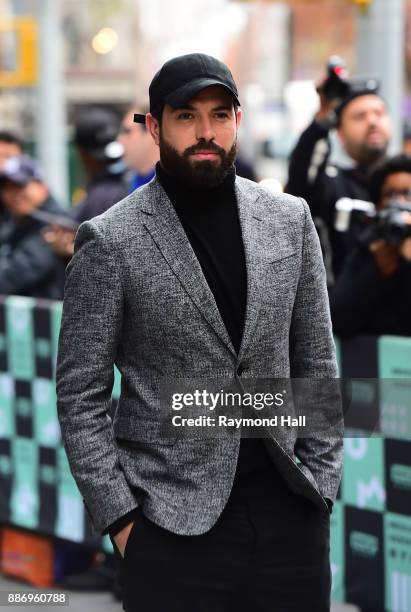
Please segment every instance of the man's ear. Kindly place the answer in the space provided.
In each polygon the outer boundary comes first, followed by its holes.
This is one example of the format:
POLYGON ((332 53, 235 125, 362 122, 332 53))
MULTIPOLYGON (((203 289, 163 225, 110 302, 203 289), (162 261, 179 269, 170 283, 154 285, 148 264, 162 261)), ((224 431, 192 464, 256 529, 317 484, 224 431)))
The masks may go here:
POLYGON ((150 133, 156 145, 159 146, 160 140, 160 124, 158 120, 151 113, 147 113, 146 118, 146 125, 147 129, 150 133))
POLYGON ((337 137, 342 147, 345 148, 345 146, 346 140, 344 131, 341 125, 341 123, 339 123, 335 130, 337 137))
POLYGON ((242 117, 242 112, 241 108, 237 108, 236 113, 236 121, 237 129, 238 129, 241 123, 242 117))

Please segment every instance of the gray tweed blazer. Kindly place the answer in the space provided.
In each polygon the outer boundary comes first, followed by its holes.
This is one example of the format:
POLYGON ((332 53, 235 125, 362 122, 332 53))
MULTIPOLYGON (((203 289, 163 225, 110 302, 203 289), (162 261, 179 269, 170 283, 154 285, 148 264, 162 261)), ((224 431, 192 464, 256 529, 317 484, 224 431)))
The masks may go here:
MULTIPOLYGON (((71 469, 97 533, 138 505, 147 517, 162 527, 179 534, 192 535, 207 532, 218 519, 229 497, 236 469, 241 429, 229 428, 220 436, 199 436, 163 435, 161 397, 168 382, 191 378, 195 380, 277 378, 333 379, 338 376, 323 263, 318 239, 306 202, 289 195, 273 195, 254 183, 237 177, 235 187, 247 267, 247 301, 245 325, 240 351, 236 354, 203 273, 170 201, 156 179, 79 228, 75 242, 75 252, 66 272, 65 294, 57 364, 57 405, 63 440, 71 469), (113 420, 109 417, 114 363, 122 374, 121 397, 113 420)), ((293 491, 312 500, 324 512, 328 511, 324 496, 334 500, 340 482, 342 459, 342 429, 339 417, 341 407, 337 394, 325 384, 322 401, 307 403, 310 411, 329 418, 332 411, 339 424, 317 430, 309 437, 300 437, 298 427, 268 428, 265 441, 272 460, 293 491)))

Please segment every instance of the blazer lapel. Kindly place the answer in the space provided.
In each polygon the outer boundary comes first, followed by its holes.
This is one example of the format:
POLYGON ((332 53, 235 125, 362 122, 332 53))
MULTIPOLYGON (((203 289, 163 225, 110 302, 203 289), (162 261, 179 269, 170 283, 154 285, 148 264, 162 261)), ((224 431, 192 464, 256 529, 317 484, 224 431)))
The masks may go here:
POLYGON ((259 195, 236 182, 236 194, 239 217, 242 233, 245 255, 247 274, 247 291, 246 312, 242 339, 239 354, 239 359, 243 358, 244 352, 252 337, 253 331, 257 321, 260 307, 259 292, 260 278, 264 271, 264 251, 262 247, 264 244, 264 219, 263 212, 258 206, 258 201, 259 195))
POLYGON ((172 204, 158 181, 154 179, 147 187, 145 196, 140 204, 140 209, 147 214, 144 224, 163 256, 185 290, 204 317, 233 354, 236 355, 235 351, 218 309, 213 295, 204 276, 202 269, 186 235, 172 204))
MULTIPOLYGON (((243 335, 238 359, 242 359, 247 348, 252 341, 255 327, 258 319, 264 287, 263 279, 269 267, 274 263, 295 253, 296 247, 286 221, 277 215, 277 201, 274 195, 267 197, 271 200, 269 206, 264 200, 264 196, 257 193, 245 183, 236 181, 236 194, 243 239, 247 271, 247 297, 246 314, 243 335)), ((281 202, 278 206, 285 206, 281 202)))

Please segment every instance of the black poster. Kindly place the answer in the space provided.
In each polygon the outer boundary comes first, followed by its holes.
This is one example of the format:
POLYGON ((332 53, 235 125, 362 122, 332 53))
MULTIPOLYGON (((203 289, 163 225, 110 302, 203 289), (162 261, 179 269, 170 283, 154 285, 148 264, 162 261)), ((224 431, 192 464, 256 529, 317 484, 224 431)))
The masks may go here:
POLYGON ((4 302, 0 299, 0 372, 8 373, 7 345, 6 342, 6 325, 5 306, 4 302))
POLYGON ((32 401, 32 383, 28 381, 15 380, 15 411, 16 437, 33 438, 34 436, 33 426, 32 401))
POLYGON ((387 510, 394 513, 407 515, 411 515, 411 442, 391 439, 384 440, 385 448, 385 460, 386 488, 387 498, 386 502, 387 510))
POLYGON ((56 452, 53 448, 39 447, 39 481, 38 485, 39 497, 39 530, 48 533, 55 531, 58 505, 57 494, 57 473, 58 475, 56 452))
POLYGON ((357 605, 364 612, 384 612, 384 567, 383 514, 356 508, 349 506, 345 506, 345 518, 346 600, 350 603, 357 605))
POLYGON ((10 441, 0 437, 0 522, 8 524, 9 521, 12 473, 11 448, 10 441))
POLYGON ((346 430, 358 430, 361 435, 380 431, 380 410, 378 368, 378 341, 377 337, 362 336, 346 340, 341 343, 341 369, 343 389, 344 421, 346 430))
POLYGON ((33 309, 33 317, 35 348, 35 369, 37 378, 53 379, 53 365, 52 360, 51 337, 50 309, 40 305, 36 305, 33 309))

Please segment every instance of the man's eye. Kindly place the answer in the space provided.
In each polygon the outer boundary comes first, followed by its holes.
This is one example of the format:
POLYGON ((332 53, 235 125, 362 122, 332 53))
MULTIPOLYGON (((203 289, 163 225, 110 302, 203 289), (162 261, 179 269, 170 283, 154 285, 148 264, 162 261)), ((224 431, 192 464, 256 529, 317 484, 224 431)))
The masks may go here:
POLYGON ((215 116, 219 119, 227 119, 228 117, 228 113, 226 112, 217 112, 215 116))
POLYGON ((180 113, 177 118, 183 120, 187 120, 192 118, 192 113, 184 112, 186 113, 180 113))

